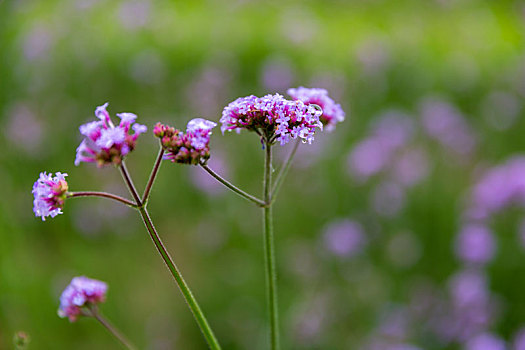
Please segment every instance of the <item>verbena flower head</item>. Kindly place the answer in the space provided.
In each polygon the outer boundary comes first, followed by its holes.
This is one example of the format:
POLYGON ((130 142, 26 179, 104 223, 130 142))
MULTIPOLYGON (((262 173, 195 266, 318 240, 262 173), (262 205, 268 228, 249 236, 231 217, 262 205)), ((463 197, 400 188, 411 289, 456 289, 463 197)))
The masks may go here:
POLYGON ((36 216, 40 216, 44 222, 47 216, 55 217, 56 215, 61 214, 65 201, 67 197, 68 185, 65 179, 67 174, 58 172, 53 176, 44 172, 42 172, 36 182, 34 183, 32 192, 34 196, 34 206, 33 210, 36 216))
POLYGON ((217 124, 211 121, 201 118, 196 118, 189 121, 185 133, 172 127, 159 123, 156 124, 153 131, 155 136, 159 138, 162 146, 166 153, 164 158, 177 163, 198 165, 201 162, 206 162, 210 156, 209 143, 212 130, 217 124))
POLYGON ((329 97, 327 90, 319 88, 311 88, 300 87, 296 88, 291 88, 286 91, 294 100, 300 100, 306 104, 306 105, 315 104, 321 107, 322 111, 322 115, 320 116, 320 120, 326 127, 328 131, 333 130, 335 126, 338 122, 342 122, 345 118, 345 114, 340 105, 336 103, 333 99, 329 97))
POLYGON ((78 147, 75 162, 77 166, 82 162, 91 162, 95 163, 100 167, 109 164, 120 164, 125 156, 135 148, 137 138, 142 133, 146 132, 147 127, 143 125, 135 123, 136 115, 132 113, 118 113, 117 115, 121 120, 119 125, 115 126, 112 121, 107 110, 108 103, 96 108, 95 115, 99 120, 93 121, 80 126, 80 133, 85 137, 78 147))
POLYGON ((58 315, 63 318, 68 317, 71 322, 74 322, 79 316, 83 314, 82 308, 97 304, 105 301, 106 293, 108 288, 106 283, 101 281, 92 279, 82 276, 73 278, 70 284, 64 290, 60 298, 60 306, 58 311, 58 315))
POLYGON ((238 132, 243 129, 256 132, 270 144, 278 140, 282 146, 292 139, 300 138, 305 142, 311 143, 313 141, 316 128, 322 129, 323 125, 319 119, 322 112, 313 106, 309 106, 299 100, 293 101, 287 100, 278 94, 273 95, 267 95, 261 98, 252 95, 237 99, 224 108, 220 122, 222 123, 221 132, 234 130, 238 132))

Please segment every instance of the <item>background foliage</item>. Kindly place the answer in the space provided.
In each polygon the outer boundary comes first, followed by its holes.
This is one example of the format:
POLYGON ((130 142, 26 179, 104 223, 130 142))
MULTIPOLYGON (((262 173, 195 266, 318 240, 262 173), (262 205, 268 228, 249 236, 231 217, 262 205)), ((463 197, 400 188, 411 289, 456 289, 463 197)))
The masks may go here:
MULTIPOLYGON (((425 301, 435 308, 450 299, 450 277, 463 266, 454 250, 469 192, 487 168, 523 152, 525 77, 524 5, 519 1, 442 0, 438 1, 203 1, 181 2, 137 0, 0 1, 0 115, 2 119, 0 177, 5 200, 0 202, 0 348, 11 348, 12 334, 22 329, 31 335, 33 349, 114 349, 117 343, 95 321, 83 319, 73 324, 56 316, 59 294, 73 276, 83 275, 109 282, 110 292, 102 311, 143 349, 205 349, 204 340, 134 211, 97 199, 69 200, 62 216, 43 222, 33 216, 30 188, 41 170, 68 172, 71 190, 103 190, 127 194, 116 169, 72 164, 80 137, 77 126, 91 119, 95 107, 109 100, 109 112, 131 111, 150 128, 159 120, 182 128, 190 118, 203 117, 217 121, 224 106, 239 96, 280 92, 299 85, 326 88, 347 112, 347 119, 334 133, 320 135, 313 146, 303 145, 274 210, 284 348, 325 349, 370 348, 375 340, 415 345, 423 349, 457 349, 463 342, 437 334, 430 323, 414 322, 425 301), (363 180, 352 173, 351 155, 385 113, 411 120, 411 137, 405 148, 422 153, 423 174, 412 187, 394 187, 387 171, 363 180), (442 140, 425 133, 424 114, 435 103, 456 116, 464 133, 451 133, 442 140), (363 244, 339 252, 330 245, 329 224, 347 219, 362 226, 363 244)), ((226 349, 265 349, 264 278, 260 211, 209 180, 201 169, 164 163, 149 202, 153 219, 226 349)), ((525 324, 525 303, 522 291, 525 284, 524 246, 518 225, 523 212, 518 208, 498 214, 490 224, 498 246, 493 260, 484 268, 495 309, 485 330, 498 335, 510 343, 525 324)), ((255 134, 223 135, 216 131, 211 140, 211 165, 251 193, 261 192, 263 154, 255 134)), ((158 148, 151 134, 140 137, 137 150, 128 158, 127 164, 139 188, 145 183, 158 148)))

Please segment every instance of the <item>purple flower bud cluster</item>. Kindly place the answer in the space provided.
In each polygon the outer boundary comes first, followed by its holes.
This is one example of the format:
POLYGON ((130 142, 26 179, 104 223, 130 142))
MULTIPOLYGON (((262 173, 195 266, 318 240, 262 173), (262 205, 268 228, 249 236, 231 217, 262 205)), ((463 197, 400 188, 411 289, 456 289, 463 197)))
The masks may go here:
POLYGON ((326 128, 329 131, 333 130, 338 122, 342 122, 345 118, 345 114, 340 105, 336 103, 333 99, 329 97, 327 90, 319 88, 311 88, 300 87, 296 88, 291 88, 286 91, 294 100, 299 100, 307 105, 314 104, 320 106, 322 110, 322 115, 320 116, 320 120, 326 128))
POLYGON ((68 185, 65 178, 68 174, 57 172, 54 177, 46 172, 42 172, 36 182, 34 183, 32 192, 34 196, 34 206, 33 210, 36 216, 40 216, 44 222, 47 216, 51 216, 52 218, 59 214, 62 214, 62 210, 65 200, 67 197, 68 185))
POLYGON ((280 145, 284 145, 292 139, 301 139, 309 144, 313 141, 316 128, 322 129, 323 125, 319 119, 323 112, 313 106, 309 106, 299 100, 293 101, 287 100, 279 94, 267 95, 261 98, 257 97, 253 95, 237 99, 224 108, 220 122, 222 123, 221 132, 234 130, 238 132, 243 129, 256 132, 267 140, 270 144, 276 141, 280 141, 280 145))
POLYGON ((156 124, 153 131, 155 136, 159 138, 163 148, 167 153, 163 158, 174 162, 184 164, 190 164, 197 165, 201 162, 206 162, 210 156, 209 143, 212 130, 217 124, 208 120, 200 118, 196 118, 188 122, 186 133, 172 127, 159 123, 156 124))
POLYGON ((71 282, 63 292, 60 298, 60 306, 57 314, 61 317, 68 317, 71 322, 76 321, 79 316, 83 315, 83 311, 82 308, 92 306, 105 301, 106 293, 108 288, 106 283, 101 281, 82 276, 73 278, 71 282))
POLYGON ((84 138, 77 149, 75 164, 77 166, 82 162, 94 162, 99 167, 109 164, 120 164, 125 156, 135 148, 137 138, 142 133, 147 132, 147 127, 143 125, 135 123, 136 115, 132 113, 118 113, 117 115, 121 120, 119 125, 115 126, 112 121, 107 110, 108 103, 96 108, 95 115, 99 120, 94 121, 81 125, 79 129, 84 138))

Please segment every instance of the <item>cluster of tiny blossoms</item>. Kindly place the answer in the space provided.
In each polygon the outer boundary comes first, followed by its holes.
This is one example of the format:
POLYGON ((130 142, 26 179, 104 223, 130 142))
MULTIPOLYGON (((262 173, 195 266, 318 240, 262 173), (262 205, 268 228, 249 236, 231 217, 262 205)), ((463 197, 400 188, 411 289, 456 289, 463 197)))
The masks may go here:
POLYGON ((314 104, 320 106, 322 110, 322 115, 320 116, 320 120, 326 127, 328 131, 333 130, 338 122, 342 122, 345 118, 345 114, 340 105, 336 103, 333 99, 329 97, 327 90, 319 88, 311 88, 300 87, 296 88, 291 88, 286 91, 294 100, 299 100, 307 105, 314 104))
POLYGON ((128 153, 134 149, 138 136, 142 133, 146 132, 147 127, 143 125, 135 123, 136 115, 132 113, 118 113, 117 116, 121 118, 120 124, 116 126, 112 123, 111 119, 107 110, 108 103, 96 108, 95 115, 99 120, 87 123, 80 126, 80 133, 85 137, 77 149, 75 165, 79 165, 82 162, 95 162, 99 167, 112 163, 118 165, 128 153), (132 129, 134 134, 129 134, 132 129))
POLYGON ((67 197, 68 185, 65 178, 68 174, 57 172, 54 177, 50 174, 46 174, 46 172, 42 172, 36 182, 34 183, 32 192, 34 196, 34 206, 33 210, 36 216, 40 216, 44 222, 47 216, 54 217, 59 214, 62 214, 62 210, 65 200, 67 197))
POLYGON ((82 276, 73 278, 70 284, 64 290, 60 298, 60 306, 57 314, 61 317, 68 317, 71 322, 74 322, 79 316, 83 314, 82 308, 92 306, 105 301, 106 293, 108 288, 106 283, 101 281, 92 279, 82 276))
POLYGON ((257 97, 253 95, 237 99, 224 108, 220 122, 222 123, 221 132, 234 130, 238 132, 242 129, 256 132, 262 136, 266 137, 266 140, 271 143, 278 140, 282 146, 287 143, 292 139, 300 138, 305 142, 311 143, 313 141, 316 128, 322 129, 323 125, 319 119, 322 114, 320 110, 311 105, 307 105, 299 100, 293 101, 287 100, 278 94, 273 95, 267 95, 261 98, 257 97))
POLYGON ((200 118, 195 118, 188 122, 186 133, 172 127, 159 123, 156 124, 153 131, 155 136, 160 139, 162 147, 167 153, 163 158, 177 163, 198 165, 201 162, 205 162, 209 159, 210 155, 209 143, 212 130, 217 124, 208 120, 200 118))

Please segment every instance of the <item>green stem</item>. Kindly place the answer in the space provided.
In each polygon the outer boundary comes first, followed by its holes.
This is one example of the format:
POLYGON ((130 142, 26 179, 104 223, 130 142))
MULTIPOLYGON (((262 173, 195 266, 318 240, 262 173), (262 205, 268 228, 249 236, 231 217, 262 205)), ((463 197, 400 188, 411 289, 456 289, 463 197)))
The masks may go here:
POLYGON ((244 191, 240 189, 228 181, 223 178, 209 167, 209 166, 203 163, 198 164, 213 177, 229 189, 240 196, 256 204, 261 207, 265 207, 267 204, 267 202, 261 200, 252 195, 251 195, 244 191))
POLYGON ((146 206, 149 198, 149 195, 159 169, 163 158, 164 153, 164 149, 160 146, 159 152, 155 163, 151 173, 146 187, 142 197, 142 204, 143 202, 146 206))
POLYGON ((281 168, 274 185, 272 189, 272 201, 274 201, 286 176, 288 172, 295 155, 299 145, 301 141, 300 139, 297 139, 292 149, 292 150, 287 159, 281 168))
POLYGON ((267 299, 270 321, 270 335, 271 349, 275 350, 279 349, 279 320, 278 309, 277 286, 277 277, 275 257, 274 239, 272 217, 272 196, 271 192, 272 176, 272 171, 271 167, 272 159, 271 145, 267 142, 266 147, 265 167, 263 184, 264 192, 264 201, 271 204, 263 208, 264 220, 263 219, 264 237, 265 267, 266 279, 267 299))
POLYGON ((97 306, 90 306, 89 308, 93 317, 98 321, 116 338, 128 349, 130 350, 134 350, 136 349, 128 339, 117 329, 105 318, 99 313, 97 308, 95 307, 97 306))
POLYGON ((83 197, 101 197, 114 200, 122 203, 128 206, 135 208, 139 207, 138 206, 137 204, 125 198, 109 193, 104 192, 88 191, 82 191, 80 192, 69 192, 67 195, 68 198, 83 197))
MULTIPOLYGON (((219 344, 208 322, 189 287, 183 278, 178 268, 169 254, 158 233, 144 204, 139 199, 138 203, 139 203, 138 209, 148 232, 155 246, 176 282, 195 318, 207 342, 210 349, 217 350, 221 349, 219 344)), ((138 193, 132 182, 128 172, 123 163, 120 169, 129 190, 134 197, 138 198, 138 193)))

